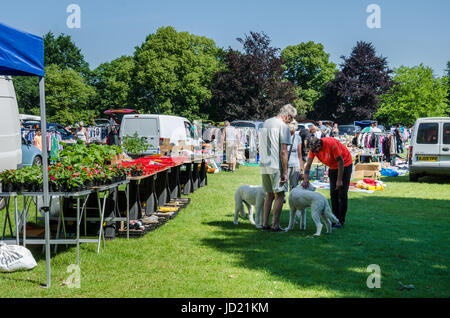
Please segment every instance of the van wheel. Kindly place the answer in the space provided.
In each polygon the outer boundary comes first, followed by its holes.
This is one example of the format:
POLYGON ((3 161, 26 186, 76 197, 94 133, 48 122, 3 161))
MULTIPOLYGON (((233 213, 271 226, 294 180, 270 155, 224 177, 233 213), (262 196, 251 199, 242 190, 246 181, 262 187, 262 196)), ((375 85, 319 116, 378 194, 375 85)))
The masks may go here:
POLYGON ((419 175, 414 173, 410 173, 409 176, 409 180, 412 182, 417 182, 419 178, 419 175))
POLYGON ((42 158, 40 156, 36 156, 33 161, 32 165, 35 166, 40 166, 38 167, 42 166, 42 158))

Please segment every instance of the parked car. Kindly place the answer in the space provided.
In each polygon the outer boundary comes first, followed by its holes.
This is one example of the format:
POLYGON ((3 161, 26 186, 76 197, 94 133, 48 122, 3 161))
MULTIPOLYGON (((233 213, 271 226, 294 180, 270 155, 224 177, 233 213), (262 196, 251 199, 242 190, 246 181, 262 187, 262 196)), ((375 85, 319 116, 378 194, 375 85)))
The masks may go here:
POLYGON ((72 132, 66 130, 64 126, 60 124, 50 123, 48 124, 47 125, 47 130, 50 131, 56 131, 60 133, 61 135, 62 140, 68 140, 75 139, 75 137, 72 133, 72 132))
POLYGON ((241 127, 246 127, 255 128, 258 132, 262 127, 264 122, 263 121, 259 121, 241 120, 235 120, 231 122, 230 125, 238 128, 241 127))
POLYGON ((158 153, 158 149, 160 144, 164 138, 170 138, 170 142, 176 145, 180 141, 184 141, 186 145, 200 146, 202 142, 200 136, 197 136, 190 121, 183 117, 166 115, 150 114, 134 114, 132 115, 124 115, 121 123, 119 136, 122 140, 125 135, 133 136, 136 131, 139 137, 146 137, 149 144, 148 150, 143 153, 146 154, 154 154, 158 153))
POLYGON ((412 132, 411 143, 408 151, 409 171, 409 177, 410 181, 418 181, 418 178, 425 175, 450 175, 450 117, 432 117, 428 118, 420 118, 416 120, 412 132))
POLYGON ((341 136, 346 134, 349 135, 353 135, 361 130, 361 127, 354 125, 341 125, 339 126, 338 127, 339 131, 339 135, 341 136))
POLYGON ((94 120, 95 126, 102 127, 107 127, 111 125, 111 121, 107 119, 103 118, 99 118, 94 120))
POLYGON ((300 125, 304 126, 302 128, 302 129, 304 128, 308 129, 315 124, 313 123, 315 122, 308 120, 302 120, 304 121, 299 121, 298 124, 300 129, 300 125))
POLYGON ((12 78, 8 76, 0 76, 0 107, 1 111, 0 122, 0 172, 9 169, 16 169, 22 167, 22 158, 21 135, 20 123, 18 106, 12 78))
POLYGON ((29 141, 22 138, 22 166, 35 166, 33 165, 41 166, 42 164, 42 152, 29 141))

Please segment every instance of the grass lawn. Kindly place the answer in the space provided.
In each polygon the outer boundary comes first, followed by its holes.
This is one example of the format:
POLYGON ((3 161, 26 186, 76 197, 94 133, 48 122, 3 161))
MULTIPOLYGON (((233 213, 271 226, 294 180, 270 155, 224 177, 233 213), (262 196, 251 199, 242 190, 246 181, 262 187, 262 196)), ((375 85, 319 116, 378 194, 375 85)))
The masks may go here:
MULTIPOLYGON (((70 276, 66 268, 76 261, 76 247, 62 250, 52 258, 52 287, 48 290, 39 286, 45 283, 45 257, 39 248, 31 248, 39 266, 30 272, 0 273, 0 297, 231 297, 450 297, 450 252, 448 248, 450 236, 450 183, 440 179, 423 178, 420 183, 409 183, 407 177, 384 178, 388 185, 385 190, 371 194, 349 192, 349 209, 345 228, 319 238, 312 238, 315 227, 308 212, 306 232, 300 232, 297 225, 290 233, 274 233, 257 230, 246 220, 241 220, 239 225, 232 224, 234 209, 234 191, 241 184, 260 184, 259 167, 241 167, 235 174, 223 173, 208 176, 208 186, 191 193, 192 203, 173 220, 142 238, 129 240, 121 238, 106 242, 106 248, 96 255, 96 244, 81 244, 81 288, 68 288, 63 282, 70 276), (369 264, 378 264, 381 269, 381 289, 370 289, 365 285, 369 274, 366 270, 369 264), (409 290, 400 290, 400 281, 405 285, 413 284, 416 288, 409 290)), ((288 204, 283 209, 281 224, 284 228, 288 223, 288 204)), ((320 191, 329 198, 328 190, 320 191)), ((4 210, 0 214, 2 227, 4 210)))

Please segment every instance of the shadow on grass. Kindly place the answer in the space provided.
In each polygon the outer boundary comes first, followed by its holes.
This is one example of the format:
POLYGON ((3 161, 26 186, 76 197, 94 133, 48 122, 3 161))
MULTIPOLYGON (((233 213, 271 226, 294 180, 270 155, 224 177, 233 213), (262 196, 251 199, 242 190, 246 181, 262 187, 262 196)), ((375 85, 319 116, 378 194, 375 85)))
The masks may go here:
MULTIPOLYGON (((216 228, 216 237, 203 239, 203 243, 224 253, 238 255, 238 266, 268 272, 282 280, 295 284, 301 294, 303 289, 333 291, 342 296, 362 297, 373 296, 379 297, 428 296, 439 297, 448 296, 445 279, 449 275, 447 266, 450 256, 447 246, 449 232, 447 215, 450 201, 384 197, 366 197, 350 199, 346 225, 343 230, 335 230, 328 236, 323 228, 321 237, 311 237, 316 230, 308 210, 306 231, 300 232, 297 224, 292 232, 284 233, 274 233, 257 229, 246 220, 240 220, 239 225, 233 225, 231 213, 229 221, 216 221, 203 224, 216 228), (369 274, 366 270, 369 264, 379 264, 382 270, 383 288, 378 290, 370 289, 365 285, 369 274), (398 290, 399 281, 416 284, 417 289, 407 294, 398 290), (440 287, 435 290, 425 289, 424 285, 440 287), (434 212, 428 213, 431 208, 434 212)), ((288 223, 289 210, 284 209, 279 223, 285 227, 288 223)))

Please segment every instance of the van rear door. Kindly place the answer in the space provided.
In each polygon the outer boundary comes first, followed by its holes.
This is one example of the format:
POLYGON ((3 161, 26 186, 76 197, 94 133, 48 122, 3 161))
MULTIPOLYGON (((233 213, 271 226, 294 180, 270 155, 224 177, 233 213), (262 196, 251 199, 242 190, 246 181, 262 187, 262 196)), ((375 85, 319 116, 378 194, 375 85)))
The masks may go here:
POLYGON ((147 151, 143 154, 154 154, 158 153, 159 139, 159 120, 157 116, 153 116, 151 117, 139 115, 135 115, 132 117, 124 117, 122 124, 121 131, 121 136, 125 136, 127 135, 132 136, 136 131, 139 137, 146 137, 149 145, 147 151))
POLYGON ((449 122, 445 122, 441 123, 442 127, 441 131, 442 133, 442 141, 440 145, 440 167, 450 169, 450 119, 449 122))
POLYGON ((19 169, 22 165, 22 152, 21 133, 18 107, 12 80, 10 77, 0 76, 0 110, 1 114, 0 119, 0 171, 8 169, 19 169))
POLYGON ((423 167, 438 167, 440 159, 440 146, 442 134, 438 132, 442 129, 439 122, 428 122, 420 122, 414 135, 415 141, 414 158, 413 156, 412 161, 413 165, 417 165, 423 167))

